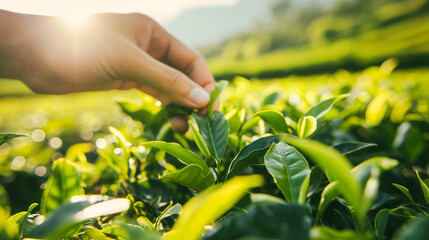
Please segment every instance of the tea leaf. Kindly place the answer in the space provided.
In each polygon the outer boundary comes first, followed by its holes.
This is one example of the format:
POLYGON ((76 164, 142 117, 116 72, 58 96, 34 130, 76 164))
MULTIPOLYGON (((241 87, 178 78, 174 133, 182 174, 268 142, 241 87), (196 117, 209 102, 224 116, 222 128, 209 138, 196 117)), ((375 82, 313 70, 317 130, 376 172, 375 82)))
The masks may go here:
POLYGON ((189 124, 193 133, 194 139, 198 147, 203 154, 208 158, 210 158, 210 152, 205 143, 196 125, 196 124, 195 120, 189 120, 189 124))
POLYGON ((224 81, 219 81, 215 83, 215 90, 213 90, 210 94, 210 101, 207 107, 207 112, 210 114, 212 112, 213 106, 221 92, 228 86, 228 81, 222 80, 224 81))
POLYGON ((299 119, 297 130, 298 134, 298 136, 302 138, 306 138, 310 136, 316 131, 317 127, 317 121, 315 117, 311 116, 305 116, 299 119))
POLYGON ((85 194, 83 188, 81 184, 81 179, 79 171, 76 165, 69 161, 65 159, 60 159, 55 161, 52 167, 52 174, 49 178, 47 182, 47 186, 43 192, 41 203, 41 210, 42 214, 48 214, 52 212, 58 208, 64 203, 68 202, 72 196, 85 194))
POLYGON ((429 216, 424 216, 426 217, 421 217, 413 220, 407 223, 396 232, 393 238, 393 240, 413 240, 422 239, 420 240, 426 239, 429 235, 429 216))
POLYGON ((175 143, 171 143, 159 141, 150 141, 152 142, 147 142, 143 143, 143 146, 148 147, 154 147, 166 152, 177 158, 178 160, 187 165, 191 165, 192 164, 197 165, 202 168, 202 172, 205 176, 206 175, 210 172, 209 168, 206 163, 191 151, 188 150, 180 146, 179 144, 175 143))
POLYGON ((27 136, 25 135, 17 134, 7 133, 5 134, 0 134, 0 146, 6 142, 14 138, 27 136))
POLYGON ((285 119, 282 113, 278 111, 272 110, 267 110, 265 111, 261 111, 256 113, 255 116, 257 116, 261 118, 267 123, 276 131, 280 133, 287 133, 288 131, 288 127, 286 123, 285 119))
POLYGON ((193 114, 196 121, 202 137, 206 145, 209 150, 212 157, 218 161, 222 157, 226 147, 228 135, 229 128, 228 123, 226 119, 222 113, 218 111, 213 112, 204 116, 198 113, 193 114))
POLYGON ((360 235, 353 231, 349 230, 343 230, 341 231, 337 230, 327 227, 316 226, 311 229, 310 234, 312 240, 330 240, 334 239, 349 240, 364 240, 368 239, 364 237, 365 236, 360 235))
POLYGON ((26 212, 23 212, 17 213, 10 217, 7 221, 8 223, 12 224, 16 224, 18 228, 19 235, 22 239, 23 234, 24 224, 26 223, 28 216, 32 213, 33 209, 37 207, 39 205, 36 203, 32 203, 26 212))
POLYGON ((254 162, 260 157, 264 156, 269 147, 274 143, 278 143, 279 141, 278 136, 272 135, 273 136, 262 137, 247 145, 238 153, 232 161, 229 167, 226 179, 227 180, 233 177, 240 170, 244 167, 249 165, 249 164, 254 162))
POLYGON ((308 164, 305 158, 294 148, 282 142, 272 145, 267 152, 264 158, 266 167, 275 180, 275 182, 285 197, 287 201, 293 203, 297 203, 298 201, 301 188, 307 176, 309 175, 310 171, 308 164))
POLYGON ((309 210, 306 206, 295 204, 267 203, 265 204, 260 204, 250 207, 246 213, 234 214, 228 215, 223 219, 216 223, 212 231, 210 231, 201 239, 206 240, 216 240, 220 239, 225 240, 248 239, 242 237, 249 236, 257 236, 261 239, 309 239, 309 233, 312 223, 312 221, 309 210))
POLYGON ((415 172, 417 176, 423 193, 426 203, 429 204, 429 188, 427 184, 422 180, 418 172, 417 171, 416 169, 415 172))
POLYGON ((221 186, 215 186, 208 189, 194 197, 185 204, 183 208, 183 212, 179 217, 173 227, 172 231, 165 235, 165 239, 172 240, 196 240, 200 238, 205 226, 216 220, 232 207, 244 196, 245 192, 252 188, 261 186, 263 183, 263 177, 256 175, 249 176, 245 176, 235 177, 221 186))
POLYGON ((332 148, 334 148, 344 155, 350 154, 369 147, 377 146, 377 144, 371 143, 360 142, 354 141, 350 141, 348 142, 343 142, 332 146, 332 148))
POLYGON ((375 126, 380 124, 384 117, 387 111, 389 95, 388 93, 382 93, 378 95, 369 103, 369 104, 366 110, 365 115, 366 120, 371 126, 375 126))
POLYGON ((336 101, 344 98, 348 96, 347 94, 345 94, 325 100, 319 103, 308 110, 302 117, 309 116, 311 116, 315 118, 316 119, 318 119, 325 115, 333 106, 335 102, 336 101))
POLYGON ((384 240, 388 238, 387 237, 385 234, 386 229, 387 227, 388 219, 390 214, 389 211, 391 210, 387 209, 381 209, 377 214, 374 222, 375 228, 377 235, 380 240, 384 240))
POLYGON ((160 178, 167 180, 177 183, 192 189, 198 192, 201 191, 215 183, 215 178, 211 172, 204 174, 202 168, 198 165, 192 164, 187 166, 176 172, 170 172, 165 174, 160 178))
POLYGON ((415 206, 423 213, 425 213, 425 211, 423 211, 420 207, 413 199, 409 191, 406 187, 403 186, 398 184, 392 183, 393 187, 394 186, 401 191, 402 194, 415 206))

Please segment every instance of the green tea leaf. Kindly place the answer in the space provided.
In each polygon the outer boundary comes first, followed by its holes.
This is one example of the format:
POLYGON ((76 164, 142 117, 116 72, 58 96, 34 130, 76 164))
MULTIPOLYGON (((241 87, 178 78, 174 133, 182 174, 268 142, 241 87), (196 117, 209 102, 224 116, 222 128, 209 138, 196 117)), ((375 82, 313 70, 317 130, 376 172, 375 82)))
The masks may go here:
POLYGON ((41 225, 36 225, 29 235, 32 238, 39 238, 56 239, 59 237, 68 238, 77 231, 75 229, 79 230, 82 222, 99 217, 119 213, 127 210, 130 206, 130 201, 125 198, 121 198, 109 200, 106 196, 96 195, 90 196, 79 196, 75 197, 70 201, 48 215, 45 221, 41 225))
POLYGON ((334 239, 349 240, 364 240, 368 239, 351 230, 343 230, 341 231, 326 227, 317 226, 312 228, 310 232, 310 236, 311 240, 330 240, 334 239))
POLYGON ((389 95, 388 93, 382 93, 378 95, 369 103, 369 104, 366 110, 365 115, 366 120, 371 126, 375 126, 379 125, 384 118, 385 115, 387 111, 389 95))
POLYGON ((172 240, 196 240, 200 238, 205 226, 216 220, 220 217, 238 202, 250 188, 258 187, 263 184, 263 177, 256 175, 251 175, 249 176, 242 176, 232 179, 221 186, 214 186, 194 197, 184 205, 182 214, 180 215, 172 229, 169 233, 164 235, 165 239, 172 240))
POLYGON ((420 214, 414 210, 410 208, 404 207, 399 207, 394 209, 393 209, 389 211, 389 214, 394 215, 399 217, 408 218, 414 218, 418 216, 420 214))
POLYGON ((14 138, 27 136, 25 135, 17 134, 7 133, 5 134, 0 134, 0 146, 6 142, 14 138))
POLYGON ((48 214, 52 212, 58 208, 63 204, 69 201, 72 196, 85 194, 83 188, 81 184, 81 179, 80 175, 79 170, 75 164, 65 159, 60 159, 55 161, 52 167, 52 174, 49 178, 47 182, 47 186, 43 192, 41 203, 41 210, 42 214, 48 214))
POLYGON ((37 207, 39 205, 36 203, 32 203, 26 212, 22 212, 15 214, 8 219, 7 222, 11 224, 16 224, 18 228, 19 235, 22 239, 23 234, 24 224, 26 223, 28 216, 32 213, 33 209, 37 207))
POLYGON ((210 101, 207 108, 207 112, 210 114, 212 112, 213 106, 221 92, 228 86, 228 81, 222 80, 224 81, 219 81, 215 83, 215 90, 213 90, 210 94, 210 101))
POLYGON ((278 203, 285 204, 286 202, 282 199, 268 194, 256 193, 250 193, 250 197, 251 201, 254 205, 256 203, 267 204, 278 203))
POLYGON ((89 227, 85 229, 85 231, 82 236, 82 240, 113 240, 113 238, 108 237, 101 231, 97 229, 92 227, 89 227))
POLYGON ((121 173, 126 180, 128 177, 128 162, 130 155, 130 150, 128 144, 128 142, 122 133, 117 129, 113 127, 109 126, 109 130, 116 138, 119 144, 123 151, 120 158, 118 159, 112 159, 117 161, 114 163, 118 166, 121 171, 121 173))
POLYGON ((226 147, 228 136, 229 126, 227 121, 223 114, 218 111, 205 115, 205 116, 198 113, 194 113, 193 115, 196 121, 202 137, 206 145, 209 150, 212 157, 218 161, 223 155, 226 147))
POLYGON ((426 239, 429 235, 429 216, 424 216, 426 217, 421 217, 408 222, 398 230, 395 234, 393 238, 393 240, 422 240, 426 239))
POLYGON ((262 102, 262 106, 271 105, 276 103, 276 101, 280 98, 281 94, 281 92, 280 91, 276 91, 268 95, 264 98, 262 102))
POLYGON ((350 141, 348 142, 343 142, 332 146, 332 148, 334 148, 344 155, 350 154, 369 147, 377 146, 377 144, 371 143, 360 142, 354 141, 350 141))
POLYGON ((117 101, 117 102, 123 112, 129 116, 133 119, 137 121, 139 121, 145 125, 148 125, 153 115, 152 113, 144 108, 142 104, 138 105, 131 101, 125 99, 121 99, 117 101))
POLYGON ((391 210, 387 209, 381 209, 377 214, 374 222, 375 228, 378 238, 378 239, 383 240, 387 239, 387 237, 385 234, 387 226, 388 220, 390 214, 389 211, 391 210))
POLYGON ((292 204, 266 203, 268 204, 258 204, 249 208, 246 213, 234 214, 229 215, 215 224, 214 228, 205 235, 202 239, 205 240, 216 240, 220 239, 225 240, 230 240, 243 239, 243 237, 262 237, 259 239, 309 239, 309 233, 312 223, 310 213, 308 208, 302 205, 292 204))
POLYGON ((285 135, 280 135, 280 140, 285 142, 293 146, 303 153, 310 157, 313 161, 331 177, 333 181, 338 180, 339 188, 340 192, 344 195, 346 199, 356 210, 359 214, 359 216, 363 218, 364 213, 359 213, 361 197, 363 193, 360 184, 356 182, 354 178, 350 175, 351 165, 346 158, 337 151, 319 142, 304 139, 289 135, 283 134, 285 135))
POLYGON ((187 166, 176 172, 170 172, 165 174, 160 178, 167 180, 177 183, 192 189, 198 192, 203 190, 208 187, 214 184, 215 179, 212 173, 203 174, 203 170, 200 166, 195 164, 192 164, 187 166))
POLYGON ((196 120, 189 120, 189 124, 191 128, 194 138, 195 141, 198 147, 203 154, 208 158, 210 158, 210 152, 205 143, 200 133, 196 122, 194 121, 196 120))
POLYGON ((206 175, 210 172, 209 168, 206 163, 191 151, 184 148, 179 145, 180 144, 175 143, 171 143, 159 141, 150 141, 152 142, 147 142, 143 143, 143 146, 148 147, 154 147, 166 152, 175 157, 180 161, 185 164, 187 165, 191 165, 192 164, 200 166, 204 175, 206 175))
POLYGON ((252 163, 256 161, 260 157, 264 156, 269 147, 274 143, 278 143, 279 141, 278 136, 272 135, 273 136, 262 137, 247 145, 238 153, 232 161, 229 167, 226 179, 227 180, 231 178, 236 175, 238 171, 252 163))
POLYGON ((425 211, 423 211, 420 207, 413 199, 409 191, 406 187, 403 186, 398 184, 392 183, 393 187, 394 186, 401 191, 402 194, 415 206, 423 213, 425 213, 425 211))
POLYGON ((338 186, 336 181, 329 183, 324 189, 322 192, 319 204, 318 206, 316 218, 316 222, 318 222, 321 218, 322 217, 324 212, 330 203, 331 202, 336 198, 337 198, 340 193, 339 194, 338 186))
POLYGON ((426 203, 429 205, 429 188, 427 184, 422 180, 418 172, 417 171, 416 169, 415 172, 417 176, 423 193, 426 203))
POLYGON ((162 219, 164 219, 172 215, 176 215, 180 214, 182 210, 182 206, 178 203, 174 205, 171 204, 161 212, 161 214, 157 217, 155 221, 155 225, 158 227, 160 224, 162 219))
POLYGON ((299 120, 297 129, 298 135, 298 136, 302 138, 306 138, 310 136, 316 131, 317 127, 317 121, 315 117, 311 116, 304 116, 299 120))
POLYGON ((282 192, 288 202, 297 203, 302 185, 310 172, 309 166, 306 160, 295 148, 290 146, 282 142, 275 144, 273 144, 267 152, 264 158, 265 160, 265 165, 268 171, 273 177, 277 185, 282 192))
POLYGON ((315 118, 315 119, 319 119, 332 109, 333 106, 336 101, 346 97, 349 95, 345 94, 343 95, 342 95, 325 100, 319 103, 308 110, 303 116, 303 117, 307 116, 311 116, 315 118))
POLYGON ((261 118, 267 123, 276 131, 280 133, 287 133, 288 131, 288 127, 284 117, 282 113, 278 111, 272 110, 268 110, 264 111, 256 112, 255 116, 257 116, 261 118))

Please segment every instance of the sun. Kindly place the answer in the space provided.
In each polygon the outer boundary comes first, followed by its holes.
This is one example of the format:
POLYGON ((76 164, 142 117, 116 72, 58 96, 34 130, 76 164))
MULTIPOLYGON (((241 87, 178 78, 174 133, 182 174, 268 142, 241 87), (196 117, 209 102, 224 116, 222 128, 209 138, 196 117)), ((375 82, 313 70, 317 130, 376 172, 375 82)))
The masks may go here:
POLYGON ((89 14, 77 13, 72 13, 68 14, 64 14, 60 16, 60 19, 66 23, 72 30, 78 30, 84 27, 88 21, 90 15, 89 14))

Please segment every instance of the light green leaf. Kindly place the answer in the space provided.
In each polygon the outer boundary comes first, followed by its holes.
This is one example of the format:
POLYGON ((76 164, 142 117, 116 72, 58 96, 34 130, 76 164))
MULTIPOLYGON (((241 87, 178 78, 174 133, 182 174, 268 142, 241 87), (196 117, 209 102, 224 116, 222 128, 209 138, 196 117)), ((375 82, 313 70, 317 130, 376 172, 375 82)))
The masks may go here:
POLYGON ((427 184, 422 180, 418 172, 417 171, 416 169, 415 172, 417 176, 423 193, 426 203, 429 205, 429 188, 427 184))
POLYGON ((156 218, 155 223, 158 231, 158 229, 162 219, 164 219, 172 215, 176 215, 180 214, 182 210, 182 206, 178 203, 174 205, 171 203, 168 207, 163 210, 160 215, 156 218))
POLYGON ((365 118, 368 123, 372 126, 376 126, 380 124, 384 117, 387 111, 388 105, 388 100, 390 96, 388 93, 382 93, 378 95, 369 103, 365 113, 365 118))
POLYGON ((128 177, 128 162, 130 155, 130 150, 128 144, 128 142, 122 133, 117 129, 113 127, 109 126, 109 130, 116 138, 119 144, 123 151, 120 158, 118 159, 112 159, 117 161, 115 163, 119 168, 120 169, 123 176, 127 179, 128 177))
POLYGON ((210 152, 205 143, 199 131, 197 124, 194 119, 190 120, 189 119, 189 124, 193 133, 194 139, 198 147, 203 154, 208 158, 210 158, 210 152))
POLYGON ((7 222, 11 224, 15 224, 17 226, 19 233, 19 235, 22 239, 23 234, 24 224, 26 223, 28 216, 32 213, 33 209, 37 207, 39 205, 36 203, 32 203, 26 212, 22 212, 15 214, 8 219, 7 222))
POLYGON ((193 116, 195 119, 202 137, 213 158, 219 161, 221 157, 222 157, 226 147, 228 135, 229 127, 228 123, 226 119, 222 113, 218 111, 205 115, 205 116, 198 113, 194 113, 193 116))
POLYGON ((273 136, 262 137, 247 145, 238 153, 232 161, 229 167, 226 179, 227 180, 231 178, 237 174, 239 170, 248 165, 256 161, 260 157, 264 156, 269 147, 274 143, 278 143, 279 141, 278 136, 273 135, 273 136))
POLYGON ((161 178, 167 180, 177 183, 192 189, 198 192, 203 190, 208 187, 214 184, 215 179, 212 173, 204 174, 202 168, 198 165, 192 164, 187 166, 176 172, 172 172, 164 174, 161 178))
POLYGON ((281 92, 280 91, 276 91, 268 95, 264 98, 262 102, 262 106, 270 105, 275 104, 276 101, 280 98, 281 94, 281 92))
POLYGON ((311 116, 315 118, 316 119, 318 119, 325 115, 333 106, 336 101, 344 98, 348 96, 348 94, 344 94, 342 95, 325 100, 319 103, 308 110, 303 116, 303 117, 307 116, 311 116))
POLYGON ((306 138, 310 136, 316 131, 317 127, 317 121, 315 117, 311 116, 304 116, 300 118, 297 128, 298 136, 302 138, 306 138))
POLYGON ((366 240, 367 238, 363 237, 365 236, 360 235, 353 231, 349 230, 343 230, 341 231, 337 230, 327 227, 316 226, 311 229, 310 234, 310 239, 313 240, 331 240, 335 239, 348 240, 366 240))
POLYGON ((374 223, 376 232, 379 240, 383 240, 387 239, 387 235, 386 237, 385 233, 387 227, 388 219, 390 214, 389 213, 390 210, 388 209, 381 209, 377 214, 374 223))
POLYGON ((71 199, 72 200, 48 215, 45 221, 41 225, 36 225, 29 235, 32 238, 38 238, 57 239, 58 237, 71 238, 81 227, 82 222, 99 217, 119 213, 127 210, 130 206, 130 200, 123 198, 108 200, 108 197, 99 195, 92 195, 90 196, 77 196, 71 199))
POLYGON ((394 215, 399 217, 408 218, 414 218, 418 216, 420 214, 413 209, 405 207, 399 207, 394 209, 393 209, 389 211, 389 214, 394 215))
POLYGON ((318 207, 317 213, 316 216, 316 222, 318 222, 321 218, 322 217, 324 212, 328 206, 339 194, 338 186, 336 181, 329 183, 324 189, 322 192, 318 207))
POLYGON ((47 182, 47 186, 43 192, 41 203, 41 210, 42 214, 48 214, 58 208, 64 203, 68 202, 72 196, 85 194, 83 188, 81 184, 81 179, 80 175, 79 170, 76 165, 69 161, 65 159, 60 159, 55 161, 52 167, 52 174, 49 178, 47 182))
POLYGON ((5 134, 0 134, 0 146, 6 142, 14 138, 27 136, 25 135, 17 134, 7 133, 5 134))
POLYGON ((309 173, 304 180, 302 184, 299 192, 298 201, 299 204, 304 204, 306 203, 308 190, 310 180, 311 170, 311 168, 309 173))
POLYGON ((252 118, 243 124, 241 128, 240 127, 239 135, 242 135, 246 133, 252 129, 257 126, 260 120, 259 118, 254 118, 256 117, 252 118))
POLYGON ((154 147, 166 152, 175 157, 180 161, 185 164, 187 165, 191 165, 192 164, 200 166, 204 175, 206 175, 210 172, 209 168, 206 163, 195 154, 193 152, 182 147, 179 144, 175 143, 171 143, 159 141, 149 141, 151 142, 147 142, 143 143, 143 146, 148 147, 154 147))
POLYGON ((264 158, 265 160, 265 165, 268 171, 273 177, 277 185, 282 192, 288 202, 297 203, 299 199, 299 196, 302 185, 310 172, 309 166, 305 158, 294 148, 282 142, 276 144, 273 144, 267 152, 264 158))
POLYGON ((224 214, 238 202, 250 188, 258 187, 263 184, 263 177, 256 175, 236 177, 221 186, 214 186, 194 197, 184 205, 182 213, 174 224, 172 231, 164 235, 164 239, 173 240, 195 240, 200 239, 205 226, 216 220, 224 214))
POLYGON ((89 228, 86 228, 84 233, 82 236, 82 240, 113 240, 113 238, 107 237, 102 231, 92 227, 87 227, 89 228))
POLYGON ((210 101, 207 108, 207 112, 210 114, 212 112, 213 106, 217 99, 219 95, 228 85, 228 81, 222 80, 224 81, 219 81, 215 83, 215 90, 213 90, 210 94, 210 101))
POLYGON ((333 181, 338 180, 338 186, 340 191, 346 199, 356 210, 360 218, 363 218, 365 213, 360 212, 360 201, 363 193, 360 184, 356 182, 354 178, 350 175, 351 165, 346 158, 337 151, 319 142, 304 139, 289 135, 283 134, 285 135, 279 135, 281 140, 293 146, 310 158, 323 170, 331 177, 333 181))
POLYGON ((253 204, 258 203, 266 204, 273 203, 278 203, 285 204, 286 202, 282 199, 268 194, 258 193, 250 193, 250 197, 251 201, 253 204))
POLYGON ((356 152, 360 150, 365 149, 369 147, 377 146, 377 144, 371 143, 360 142, 354 141, 350 141, 346 142, 344 142, 331 146, 340 152, 341 154, 345 155, 356 152))
POLYGON ((255 116, 257 116, 261 118, 267 123, 276 131, 280 133, 287 133, 288 131, 288 127, 284 117, 282 113, 278 111, 272 110, 268 110, 264 111, 256 112, 255 116))

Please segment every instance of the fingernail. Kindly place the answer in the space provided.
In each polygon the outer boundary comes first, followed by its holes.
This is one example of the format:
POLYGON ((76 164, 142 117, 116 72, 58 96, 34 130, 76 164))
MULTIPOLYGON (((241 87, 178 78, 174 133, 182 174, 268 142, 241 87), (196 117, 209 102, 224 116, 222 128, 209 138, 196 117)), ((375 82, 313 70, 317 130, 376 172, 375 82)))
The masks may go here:
POLYGON ((210 101, 210 97, 208 93, 205 91, 197 87, 192 89, 189 95, 189 99, 193 102, 198 105, 202 105, 206 104, 210 101))

